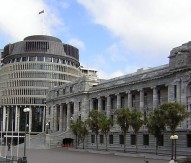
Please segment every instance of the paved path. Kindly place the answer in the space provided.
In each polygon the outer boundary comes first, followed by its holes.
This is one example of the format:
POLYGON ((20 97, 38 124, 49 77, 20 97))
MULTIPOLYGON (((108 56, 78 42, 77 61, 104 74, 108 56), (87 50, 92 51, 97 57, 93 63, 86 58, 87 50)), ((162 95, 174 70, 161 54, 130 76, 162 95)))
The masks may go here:
MULTIPOLYGON (((99 154, 95 152, 90 152, 79 150, 81 151, 70 150, 63 148, 58 148, 54 149, 27 149, 26 152, 28 163, 145 163, 145 161, 144 157, 132 157, 133 155, 120 156, 112 154, 106 152, 103 154, 99 154)), ((168 160, 161 160, 162 157, 160 157, 159 160, 151 159, 151 158, 146 160, 150 162, 148 163, 168 163, 168 160)), ((23 157, 23 148, 19 148, 19 156, 23 157)), ((16 148, 15 147, 12 151, 12 155, 16 155, 16 148)), ((11 151, 8 151, 7 155, 11 155, 11 151)), ((4 154, 5 150, 2 150, 2 154, 4 154)))

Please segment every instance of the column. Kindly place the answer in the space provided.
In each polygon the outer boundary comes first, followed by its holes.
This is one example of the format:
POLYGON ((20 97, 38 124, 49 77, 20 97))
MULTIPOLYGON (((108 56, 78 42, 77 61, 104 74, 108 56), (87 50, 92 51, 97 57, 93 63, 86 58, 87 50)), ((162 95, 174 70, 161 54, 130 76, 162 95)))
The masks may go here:
POLYGON ((155 86, 153 89, 153 109, 159 108, 158 107, 158 101, 157 92, 157 88, 155 86))
POLYGON ((132 95, 130 91, 128 93, 128 108, 131 109, 132 107, 132 95))
POLYGON ((18 106, 16 104, 15 113, 15 132, 19 131, 18 130, 18 106))
POLYGON ((93 99, 90 99, 90 113, 93 109, 93 99))
POLYGON ((17 116, 18 122, 17 120, 18 131, 20 131, 20 109, 21 108, 17 107, 17 116))
POLYGON ((107 108, 106 113, 107 118, 110 118, 111 110, 111 97, 109 96, 107 96, 107 107, 106 110, 107 108))
POLYGON ((69 102, 67 105, 67 130, 69 130, 70 126, 71 118, 71 114, 70 116, 71 112, 70 111, 71 107, 69 102))
POLYGON ((63 129, 63 105, 61 103, 60 108, 60 113, 59 126, 59 131, 62 131, 63 129))
POLYGON ((3 106, 3 132, 5 132, 6 124, 6 115, 7 117, 6 112, 6 108, 7 107, 3 106))
POLYGON ((121 94, 117 94, 117 109, 120 109, 121 107, 121 94))
MULTIPOLYGON (((31 106, 28 107, 30 108, 29 115, 29 132, 31 132, 32 128, 32 110, 31 106)), ((43 130, 42 129, 42 131, 43 131, 43 130)))
POLYGON ((50 126, 50 130, 53 131, 54 129, 54 106, 51 106, 51 119, 50 117, 51 121, 50 126))
POLYGON ((98 111, 101 112, 102 110, 102 98, 100 96, 98 99, 98 111))
POLYGON ((77 120, 80 114, 79 111, 79 102, 74 102, 73 106, 74 104, 74 112, 73 116, 74 120, 77 120))
POLYGON ((67 118, 66 115, 67 117, 66 113, 67 111, 66 104, 63 104, 63 130, 65 131, 67 127, 67 118))
MULTIPOLYGON (((46 115, 45 117, 46 113, 46 106, 44 106, 43 109, 43 120, 42 124, 43 122, 42 127, 42 132, 45 132, 46 131, 45 126, 45 121, 46 115)), ((32 131, 30 129, 29 127, 29 131, 32 131)), ((30 125, 31 127, 31 122, 30 125)), ((30 107, 30 109, 31 109, 31 108, 30 107)))
POLYGON ((168 102, 174 102, 174 85, 167 85, 168 89, 168 102))
POLYGON ((144 108, 144 90, 140 90, 140 111, 143 112, 144 108))
POLYGON ((53 125, 54 123, 53 131, 57 131, 57 105, 55 105, 54 107, 54 111, 53 118, 54 120, 53 125))
POLYGON ((177 82, 177 93, 176 96, 177 94, 176 101, 176 102, 181 103, 181 80, 177 82))

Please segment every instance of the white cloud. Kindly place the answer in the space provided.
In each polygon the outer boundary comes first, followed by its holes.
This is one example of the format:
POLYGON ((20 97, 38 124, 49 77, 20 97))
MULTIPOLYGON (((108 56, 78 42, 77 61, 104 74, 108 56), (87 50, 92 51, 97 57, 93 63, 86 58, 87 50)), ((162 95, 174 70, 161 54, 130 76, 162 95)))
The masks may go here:
POLYGON ((101 79, 109 79, 122 76, 123 75, 125 74, 119 70, 120 71, 116 71, 110 74, 107 73, 101 70, 98 70, 98 77, 101 79))
POLYGON ((191 6, 191 0, 185 0, 182 1, 178 0, 143 0, 101 0, 76 0, 81 4, 89 11, 93 18, 94 22, 103 26, 107 28, 115 36, 121 39, 128 50, 132 52, 138 60, 143 60, 141 61, 147 60, 151 63, 155 61, 156 62, 162 58, 164 60, 166 59, 171 49, 184 43, 190 40, 191 36, 190 30, 191 28, 191 22, 190 20, 191 14, 190 10, 191 6), (143 53, 144 55, 144 60, 143 59, 143 53))
POLYGON ((76 38, 71 38, 68 42, 69 44, 75 47, 76 47, 81 50, 85 49, 85 45, 84 45, 83 41, 80 40, 76 38))
POLYGON ((53 10, 54 9, 49 6, 47 6, 43 0, 7 0, 1 2, 0 17, 0 33, 5 34, 9 37, 10 37, 12 41, 19 41, 23 39, 25 37, 29 35, 40 34, 51 34, 53 30, 52 29, 63 25, 59 18, 54 14, 53 10), (41 10, 45 9, 45 14, 38 14, 41 10), (43 25, 43 16, 44 18, 44 28, 43 25), (44 33, 42 32, 45 31, 44 33))

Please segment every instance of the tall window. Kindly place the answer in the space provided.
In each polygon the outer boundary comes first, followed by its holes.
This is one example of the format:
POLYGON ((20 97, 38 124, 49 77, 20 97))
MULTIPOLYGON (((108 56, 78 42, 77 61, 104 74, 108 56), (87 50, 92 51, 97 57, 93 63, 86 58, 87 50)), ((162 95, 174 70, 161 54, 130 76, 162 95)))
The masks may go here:
POLYGON ((144 93, 144 104, 146 108, 148 105, 148 98, 147 93, 144 93))
POLYGON ((109 135, 109 144, 113 144, 113 135, 109 135))
POLYGON ((145 135, 143 135, 143 145, 149 145, 149 135, 147 134, 145 135))
POLYGON ((134 134, 132 135, 131 136, 131 145, 136 145, 136 135, 134 134))
POLYGON ((95 143, 95 135, 91 135, 91 143, 95 143))
POLYGON ((104 139, 103 135, 100 135, 100 144, 103 144, 104 143, 104 139))
POLYGON ((178 86, 174 85, 174 99, 176 102, 177 94, 177 87, 178 86))
POLYGON ((158 141, 158 145, 161 146, 165 145, 164 144, 164 139, 163 135, 161 135, 158 141))
POLYGON ((119 135, 119 144, 124 144, 124 135, 119 135))
POLYGON ((134 109, 135 105, 135 95, 132 95, 132 106, 134 109))
POLYGON ((187 147, 191 147, 191 134, 187 134, 187 147))
POLYGON ((160 105, 161 94, 159 89, 157 93, 158 97, 157 95, 158 99, 158 105, 160 105))
POLYGON ((123 95, 121 98, 121 108, 125 108, 125 97, 123 95))

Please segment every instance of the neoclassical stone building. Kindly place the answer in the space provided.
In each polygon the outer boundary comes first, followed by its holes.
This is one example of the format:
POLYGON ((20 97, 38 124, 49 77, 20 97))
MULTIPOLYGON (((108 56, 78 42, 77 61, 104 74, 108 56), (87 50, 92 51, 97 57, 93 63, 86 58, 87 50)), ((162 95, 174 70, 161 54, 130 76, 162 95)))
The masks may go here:
POLYGON ((36 35, 27 37, 22 41, 11 44, 6 45, 1 53, 2 57, 2 65, 0 71, 0 121, 2 122, 0 126, 1 131, 5 134, 13 132, 16 133, 19 131, 24 131, 25 127, 24 123, 25 117, 23 110, 25 107, 30 108, 29 116, 28 120, 29 127, 29 131, 34 133, 38 133, 44 131, 45 125, 46 97, 47 92, 50 88, 74 81, 76 79, 82 74, 80 68, 79 57, 79 53, 78 49, 70 45, 62 43, 62 41, 55 37, 43 35, 36 35))
MULTIPOLYGON (((191 112, 191 42, 189 42, 173 49, 170 53, 168 64, 153 68, 136 70, 137 72, 108 80, 101 80, 95 77, 89 76, 84 76, 74 81, 52 89, 48 92, 47 99, 46 122, 49 133, 47 136, 49 140, 54 140, 58 142, 65 143, 65 139, 73 141, 74 138, 69 129, 71 121, 79 118, 83 120, 88 118, 89 113, 92 109, 96 109, 104 113, 107 117, 111 117, 115 120, 114 111, 119 108, 123 108, 127 107, 131 109, 135 109, 142 112, 143 117, 147 116, 147 115, 150 110, 157 109, 162 104, 169 102, 177 102, 186 105, 188 111, 191 112)), ((178 153, 186 154, 191 154, 191 118, 189 117, 178 127, 177 132, 179 138, 177 141, 177 149, 178 153)), ((138 136, 138 145, 139 151, 155 151, 155 140, 153 136, 148 133, 146 127, 142 127, 138 136)), ((114 125, 109 134, 108 143, 110 149, 122 149, 123 145, 123 138, 120 129, 117 125, 114 125)), ((162 136, 159 151, 162 153, 170 153, 171 145, 169 131, 166 134, 162 136)), ((130 129, 127 135, 127 151, 135 151, 135 136, 132 130, 130 129)), ((95 135, 89 132, 86 143, 86 147, 95 147, 95 135)), ((103 134, 100 133, 99 138, 99 148, 105 148, 105 139, 103 139, 103 134)))

